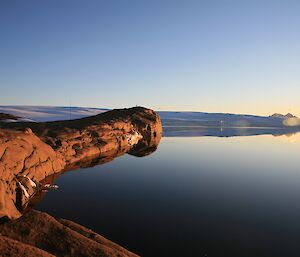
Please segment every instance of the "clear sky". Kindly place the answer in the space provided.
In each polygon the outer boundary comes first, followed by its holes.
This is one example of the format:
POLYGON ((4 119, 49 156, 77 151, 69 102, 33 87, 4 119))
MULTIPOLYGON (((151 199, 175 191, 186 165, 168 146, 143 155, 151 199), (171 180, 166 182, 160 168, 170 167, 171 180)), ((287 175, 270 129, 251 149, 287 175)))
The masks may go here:
POLYGON ((291 112, 300 116, 300 1, 296 0, 208 0, 204 1, 198 0, 96 0, 25 0, 0 0, 0 105, 46 105, 104 107, 113 108, 140 105, 160 110, 184 110, 218 112, 249 113, 266 115, 276 112, 291 112))

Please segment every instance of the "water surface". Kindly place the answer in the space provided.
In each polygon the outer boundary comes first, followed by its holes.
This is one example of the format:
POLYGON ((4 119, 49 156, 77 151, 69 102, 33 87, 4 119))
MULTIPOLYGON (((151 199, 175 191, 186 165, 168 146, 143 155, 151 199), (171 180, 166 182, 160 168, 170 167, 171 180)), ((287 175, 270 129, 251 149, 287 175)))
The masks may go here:
POLYGON ((256 136, 218 137, 163 137, 157 151, 150 155, 142 158, 126 155, 120 157, 109 163, 89 168, 68 172, 59 177, 55 182, 61 189, 49 191, 36 208, 57 217, 61 217, 72 220, 90 228, 104 236, 143 256, 214 256, 218 257, 225 256, 257 256, 300 256, 300 139, 299 135, 278 136, 266 135, 256 136))

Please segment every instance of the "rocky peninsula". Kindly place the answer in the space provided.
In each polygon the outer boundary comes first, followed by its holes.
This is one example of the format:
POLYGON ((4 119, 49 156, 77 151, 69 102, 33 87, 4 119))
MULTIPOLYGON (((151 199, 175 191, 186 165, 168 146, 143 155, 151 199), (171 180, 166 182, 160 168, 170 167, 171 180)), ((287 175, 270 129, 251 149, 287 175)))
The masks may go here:
POLYGON ((90 230, 72 222, 61 219, 55 219, 47 214, 32 210, 27 211, 27 205, 35 194, 45 186, 43 182, 47 177, 80 167, 91 166, 110 161, 126 153, 138 156, 143 156, 155 151, 161 138, 162 130, 160 116, 152 110, 140 107, 114 110, 90 117, 74 120, 37 123, 31 122, 1 123, 0 128, 0 216, 2 224, 0 226, 0 251, 11 255, 18 253, 18 256, 50 256, 54 255, 73 256, 137 256, 90 230))

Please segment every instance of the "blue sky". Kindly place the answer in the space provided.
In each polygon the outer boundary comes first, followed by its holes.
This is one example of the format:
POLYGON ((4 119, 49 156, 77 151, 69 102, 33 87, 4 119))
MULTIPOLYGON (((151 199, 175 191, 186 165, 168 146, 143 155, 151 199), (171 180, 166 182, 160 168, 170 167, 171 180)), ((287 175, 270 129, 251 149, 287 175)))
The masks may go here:
POLYGON ((47 105, 103 107, 113 108, 140 105, 160 110, 185 110, 217 112, 249 113, 267 115, 276 112, 292 112, 300 116, 300 14, 300 1, 210 0, 204 1, 148 0, 109 0, 103 1, 81 0, 35 0, 1 0, 0 5, 0 84, 1 90, 0 105, 47 105))

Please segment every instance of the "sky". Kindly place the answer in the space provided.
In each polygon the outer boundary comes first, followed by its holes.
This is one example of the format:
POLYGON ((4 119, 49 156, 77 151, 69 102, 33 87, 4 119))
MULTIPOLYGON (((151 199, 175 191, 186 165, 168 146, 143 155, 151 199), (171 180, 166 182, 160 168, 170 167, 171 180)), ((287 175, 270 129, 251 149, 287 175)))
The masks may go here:
POLYGON ((128 107, 138 105, 160 110, 173 110, 242 113, 268 115, 276 112, 283 113, 292 112, 300 117, 300 1, 296 0, 205 0, 94 0, 0 0, 0 105, 23 105, 74 106, 116 108, 128 107))

